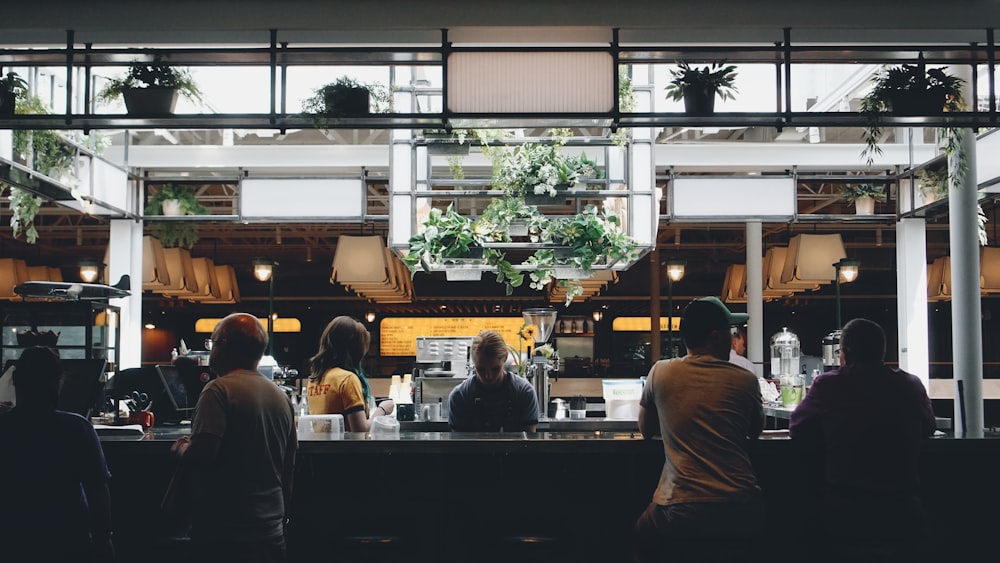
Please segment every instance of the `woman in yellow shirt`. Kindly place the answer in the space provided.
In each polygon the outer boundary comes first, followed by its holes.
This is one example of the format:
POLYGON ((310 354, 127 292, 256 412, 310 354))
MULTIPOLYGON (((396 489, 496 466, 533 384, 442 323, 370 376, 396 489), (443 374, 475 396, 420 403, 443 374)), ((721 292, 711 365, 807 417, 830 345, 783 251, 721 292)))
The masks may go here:
POLYGON ((338 316, 327 325, 321 337, 317 354, 310 359, 310 373, 307 390, 309 408, 311 414, 343 414, 347 432, 368 432, 372 421, 375 416, 390 414, 394 408, 393 400, 385 400, 369 412, 369 400, 371 396, 371 389, 361 366, 362 360, 370 347, 370 335, 362 323, 348 316, 338 316))

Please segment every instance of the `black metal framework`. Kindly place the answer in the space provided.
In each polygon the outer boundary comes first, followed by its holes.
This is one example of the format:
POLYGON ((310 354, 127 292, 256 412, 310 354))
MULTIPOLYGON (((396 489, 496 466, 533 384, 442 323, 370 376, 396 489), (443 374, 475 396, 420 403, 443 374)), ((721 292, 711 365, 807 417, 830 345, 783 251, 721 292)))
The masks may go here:
POLYGON ((565 126, 580 123, 610 127, 651 127, 664 126, 865 127, 865 117, 853 112, 791 112, 791 76, 796 64, 897 64, 915 61, 920 53, 928 65, 971 65, 975 84, 979 80, 975 67, 986 64, 990 109, 926 117, 884 117, 884 125, 935 127, 994 127, 998 126, 995 89, 996 48, 993 28, 983 29, 983 43, 940 45, 794 44, 791 29, 784 28, 783 41, 768 45, 718 45, 706 46, 620 45, 617 29, 607 46, 532 47, 528 46, 484 47, 454 45, 448 39, 448 31, 443 29, 439 46, 387 47, 295 47, 279 40, 278 30, 271 30, 267 47, 161 48, 96 48, 91 44, 76 46, 73 31, 69 29, 65 48, 0 49, 0 66, 65 66, 68 108, 74 97, 73 71, 83 68, 88 79, 94 67, 122 66, 134 61, 151 61, 158 57, 172 66, 254 66, 270 68, 270 112, 257 114, 188 114, 153 117, 93 114, 88 80, 84 80, 84 110, 83 114, 22 115, 0 120, 0 129, 94 129, 211 128, 304 129, 317 127, 311 116, 285 112, 285 69, 291 66, 322 65, 377 66, 439 66, 445 81, 441 91, 447 101, 447 57, 454 52, 608 52, 616 65, 668 63, 676 60, 774 64, 777 95, 775 112, 757 113, 720 113, 710 117, 690 117, 678 112, 621 112, 616 101, 612 111, 597 113, 545 113, 495 114, 451 112, 445 105, 440 113, 410 113, 376 114, 369 117, 332 120, 322 128, 349 129, 399 129, 448 128, 453 121, 461 120, 464 127, 496 127, 498 117, 511 127, 565 126))

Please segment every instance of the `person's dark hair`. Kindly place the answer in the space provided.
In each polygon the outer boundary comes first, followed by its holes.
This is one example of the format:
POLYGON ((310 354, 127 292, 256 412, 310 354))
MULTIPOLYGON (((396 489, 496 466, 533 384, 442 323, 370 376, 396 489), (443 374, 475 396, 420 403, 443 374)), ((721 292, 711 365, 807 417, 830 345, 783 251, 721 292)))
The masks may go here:
POLYGON ((255 371, 267 347, 268 341, 267 332, 256 318, 247 314, 234 314, 226 318, 219 335, 219 339, 224 339, 227 344, 225 348, 227 356, 234 366, 255 371), (233 318, 241 315, 247 315, 242 318, 233 318))
POLYGON ((693 300, 687 305, 682 313, 680 325, 680 332, 686 347, 690 349, 700 347, 708 342, 712 331, 719 330, 729 334, 729 319, 726 314, 719 306, 707 301, 693 300))
POLYGON ((472 358, 474 363, 478 360, 495 359, 506 360, 508 353, 504 339, 500 334, 492 330, 483 330, 478 335, 473 338, 471 349, 472 358))
POLYGON ((858 318, 850 321, 843 327, 840 342, 847 363, 864 362, 875 362, 880 363, 884 360, 886 341, 885 333, 881 326, 868 319, 858 318))
MULTIPOLYGON (((321 336, 318 351, 310 360, 310 380, 319 381, 327 370, 338 367, 347 371, 358 373, 358 369, 370 343, 370 335, 362 323, 349 316, 338 316, 328 323, 321 336)), ((362 378, 363 386, 367 387, 367 382, 362 378)))
POLYGON ((49 405, 54 409, 58 399, 59 387, 63 371, 59 356, 51 348, 40 346, 34 346, 24 350, 15 363, 15 371, 13 375, 13 380, 18 405, 39 404, 49 405))

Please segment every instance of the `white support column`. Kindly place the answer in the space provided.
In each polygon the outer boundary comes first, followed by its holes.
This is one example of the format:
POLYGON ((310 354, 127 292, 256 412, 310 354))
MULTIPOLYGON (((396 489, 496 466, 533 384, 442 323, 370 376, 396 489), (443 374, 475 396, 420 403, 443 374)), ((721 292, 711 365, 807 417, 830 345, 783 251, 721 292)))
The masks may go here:
POLYGON ((746 250, 747 278, 746 289, 749 320, 747 334, 747 352, 748 358, 754 365, 754 371, 758 377, 763 376, 764 348, 762 287, 763 283, 762 260, 763 256, 762 243, 762 223, 758 221, 746 222, 746 250))
POLYGON ((928 384, 929 371, 928 334, 926 226, 924 218, 904 218, 897 223, 896 228, 898 348, 899 368, 919 377, 926 388, 928 384))
POLYGON ((13 160, 13 147, 12 130, 0 130, 0 158, 8 160, 13 160))
POLYGON ((131 295, 126 298, 111 300, 111 304, 121 307, 119 324, 120 340, 119 357, 115 359, 118 370, 137 367, 141 367, 142 293, 143 226, 141 222, 128 219, 110 220, 110 230, 108 276, 109 283, 116 283, 122 275, 130 275, 131 295))
MULTIPOLYGON (((984 428, 982 388, 983 370, 980 277, 980 258, 978 232, 978 205, 975 137, 971 129, 961 129, 956 134, 960 135, 960 145, 967 162, 967 169, 962 185, 953 185, 949 181, 949 236, 951 252, 952 297, 952 333, 953 367, 955 383, 955 431, 974 437, 982 437, 984 428), (962 386, 962 393, 957 392, 962 386)), ((948 164, 949 171, 958 166, 958 156, 951 155, 948 164)))

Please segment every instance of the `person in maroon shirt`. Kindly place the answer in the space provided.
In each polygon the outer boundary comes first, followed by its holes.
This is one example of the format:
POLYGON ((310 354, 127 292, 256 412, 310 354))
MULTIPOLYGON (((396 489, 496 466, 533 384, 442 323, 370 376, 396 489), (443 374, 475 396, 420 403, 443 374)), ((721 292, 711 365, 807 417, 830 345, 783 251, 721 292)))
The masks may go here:
POLYGON ((852 555, 876 554, 901 556, 904 551, 916 549, 923 530, 924 520, 919 494, 918 458, 921 442, 935 432, 935 417, 924 385, 916 376, 884 365, 885 335, 880 325, 866 319, 854 319, 844 326, 841 337, 840 368, 823 374, 816 379, 805 398, 790 416, 789 434, 821 475, 816 507, 819 525, 815 529, 827 539, 827 552, 835 559, 847 555, 840 550, 849 550, 852 555))

